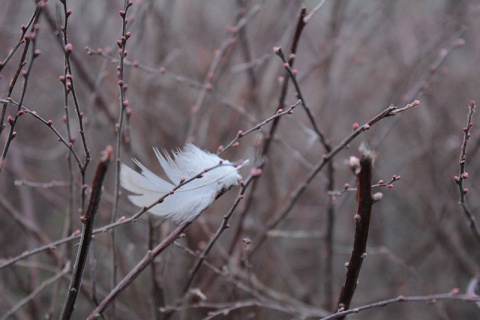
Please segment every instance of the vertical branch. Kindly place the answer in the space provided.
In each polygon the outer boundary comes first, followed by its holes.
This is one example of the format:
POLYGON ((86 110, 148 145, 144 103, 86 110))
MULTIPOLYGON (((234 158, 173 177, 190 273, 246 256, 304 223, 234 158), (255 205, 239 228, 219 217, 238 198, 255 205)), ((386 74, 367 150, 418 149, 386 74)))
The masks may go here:
MULTIPOLYGON (((329 91, 333 84, 332 79, 332 67, 335 55, 339 46, 339 38, 343 23, 345 19, 345 12, 350 0, 337 0, 333 5, 331 12, 331 18, 327 33, 327 38, 331 43, 331 49, 328 54, 323 65, 323 84, 326 91, 322 104, 324 110, 334 103, 333 98, 334 94, 329 91)), ((324 225, 325 238, 323 240, 322 253, 323 269, 321 273, 324 277, 323 285, 324 303, 325 307, 329 309, 333 308, 335 304, 333 289, 333 266, 335 219, 335 197, 330 195, 326 215, 326 221, 324 225)), ((327 169, 327 173, 328 183, 327 192, 330 193, 335 189, 335 167, 333 162, 329 162, 327 169)), ((331 148, 328 142, 323 141, 326 151, 330 152, 331 148)), ((320 2, 317 8, 321 8, 324 2, 320 2)), ((305 20, 311 19, 310 14, 305 20)), ((312 12, 312 15, 315 11, 316 7, 312 12)))
MULTIPOLYGON (((307 13, 306 7, 302 7, 299 16, 292 43, 290 50, 290 54, 288 62, 289 66, 293 68, 295 60, 297 49, 298 43, 303 30, 306 25, 304 19, 307 13)), ((289 77, 288 70, 286 70, 277 108, 276 112, 277 111, 284 108, 286 97, 288 90, 289 80, 288 82, 289 77)), ((263 148, 262 153, 264 155, 268 153, 269 147, 275 133, 277 129, 280 119, 275 119, 265 140, 263 144, 263 148)))
MULTIPOLYGON (((328 310, 334 305, 333 289, 333 269, 334 241, 335 219, 335 208, 336 200, 333 194, 329 198, 326 215, 326 222, 324 228, 325 232, 325 236, 323 240, 323 245, 321 257, 324 265, 321 274, 323 281, 324 304, 328 310)), ((328 184, 327 189, 330 194, 335 188, 334 174, 335 170, 333 161, 328 162, 327 172, 328 184)))
MULTIPOLYGON (((117 45, 119 48, 119 64, 117 67, 118 84, 120 92, 120 110, 117 122, 115 126, 116 134, 115 167, 115 173, 114 196, 111 222, 113 223, 116 220, 118 207, 120 187, 121 153, 123 126, 125 112, 129 104, 125 94, 128 87, 124 79, 124 62, 127 55, 126 44, 131 35, 127 30, 128 19, 127 16, 128 9, 133 5, 133 1, 125 0, 124 5, 124 9, 119 11, 119 14, 122 19, 122 33, 121 38, 116 41, 117 45)), ((115 244, 115 232, 113 229, 111 233, 112 257, 112 276, 111 274, 112 287, 116 285, 117 270, 115 244)))
POLYGON ((118 198, 120 186, 120 169, 122 137, 122 131, 124 120, 125 111, 129 104, 125 94, 128 87, 124 79, 124 61, 127 54, 126 45, 127 41, 131 36, 130 32, 127 32, 127 25, 128 21, 127 14, 128 9, 133 5, 132 1, 125 0, 124 10, 118 12, 122 19, 122 37, 117 41, 117 45, 119 48, 119 64, 117 68, 118 83, 120 92, 120 111, 118 117, 118 121, 115 128, 116 132, 116 148, 115 159, 116 163, 115 182, 114 203, 112 217, 112 222, 116 220, 116 216, 118 207, 118 198))
POLYGON ((477 240, 480 242, 480 231, 474 215, 472 214, 471 210, 466 201, 466 197, 468 189, 464 187, 464 180, 468 178, 468 173, 466 170, 466 164, 467 144, 471 135, 470 131, 473 126, 473 114, 474 114, 476 105, 474 101, 471 101, 469 105, 469 111, 467 117, 467 125, 463 128, 464 136, 460 154, 459 167, 459 175, 454 177, 455 181, 459 188, 460 200, 459 204, 460 204, 468 220, 470 229, 477 240))
MULTIPOLYGON (((83 161, 78 163, 81 179, 81 198, 80 205, 82 213, 85 212, 86 198, 86 192, 85 183, 86 185, 85 175, 90 159, 90 153, 87 145, 83 121, 83 113, 80 109, 80 105, 77 97, 71 63, 71 55, 73 51, 73 45, 69 42, 68 35, 68 26, 69 18, 72 14, 72 10, 67 9, 67 1, 61 0, 63 7, 64 22, 60 29, 61 33, 57 33, 58 40, 62 47, 64 54, 64 74, 58 79, 62 82, 64 90, 64 104, 65 122, 69 146, 73 149, 73 145, 77 138, 73 134, 70 124, 71 118, 69 108, 69 98, 71 95, 73 102, 73 107, 76 114, 79 128, 79 132, 81 139, 85 155, 83 161)), ((64 235, 69 234, 71 230, 71 217, 74 211, 73 196, 74 190, 73 163, 70 152, 67 157, 69 180, 69 198, 69 214, 65 223, 64 230, 64 235)))
MULTIPOLYGON (((82 175, 82 183, 84 183, 84 175, 90 161, 90 153, 87 145, 83 121, 83 112, 81 112, 80 107, 75 88, 70 59, 71 54, 73 51, 73 45, 68 40, 68 20, 72 13, 72 10, 67 10, 67 5, 65 0, 62 0, 64 13, 64 24, 61 28, 63 35, 63 39, 61 39, 63 46, 65 59, 64 74, 64 78, 61 79, 65 87, 65 107, 67 110, 68 104, 68 95, 71 94, 73 100, 75 113, 76 113, 79 127, 79 132, 84 150, 85 154, 84 163, 79 167, 82 175)), ((82 206, 85 204, 86 190, 82 189, 82 206)), ((70 137, 72 145, 76 139, 74 137, 70 137)), ((82 207, 83 211, 84 207, 82 207)))
MULTIPOLYGON (((66 1, 62 1, 64 12, 64 24, 58 28, 63 32, 63 36, 57 31, 57 37, 59 42, 63 48, 64 56, 63 75, 59 77, 59 79, 63 86, 64 108, 64 121, 66 129, 68 147, 72 149, 72 153, 68 152, 66 157, 68 182, 68 215, 66 213, 63 230, 63 237, 64 237, 71 233, 72 225, 72 218, 74 215, 75 210, 74 199, 75 186, 74 181, 74 165, 72 157, 73 150, 73 142, 72 133, 70 125, 69 98, 69 93, 74 90, 72 74, 69 67, 69 59, 73 46, 68 44, 68 38, 67 34, 68 26, 68 19, 72 12, 67 9, 66 1)), ((84 212, 85 206, 85 196, 86 188, 82 188, 85 184, 85 175, 81 174, 82 178, 81 185, 82 185, 81 194, 81 203, 82 213, 84 212)), ((70 247, 66 247, 62 252, 67 255, 69 255, 70 247)), ((79 160, 77 163, 82 173, 82 164, 79 160)))
POLYGON ((374 202, 371 191, 374 156, 373 152, 362 146, 360 150, 360 159, 352 157, 351 162, 352 168, 356 175, 358 209, 354 217, 356 225, 355 230, 354 244, 350 260, 347 265, 347 273, 345 283, 342 289, 338 303, 339 310, 342 311, 348 309, 355 291, 361 267, 366 255, 366 250, 372 206, 374 202))
POLYGON ((103 185, 103 181, 107 171, 109 162, 111 158, 113 151, 112 147, 108 146, 105 151, 98 165, 92 185, 92 189, 89 204, 84 216, 80 217, 83 224, 83 229, 77 256, 74 267, 73 273, 69 287, 67 300, 62 315, 62 319, 66 320, 71 318, 74 308, 76 298, 80 289, 81 283, 90 245, 92 240, 93 229, 95 217, 99 204, 103 185))
MULTIPOLYGON (((71 151, 67 153, 66 159, 68 170, 67 169, 68 181, 68 214, 66 214, 63 229, 63 238, 72 232, 72 221, 75 211, 75 191, 76 193, 74 170, 74 161, 72 155, 76 158, 78 167, 80 172, 80 202, 79 206, 83 215, 85 212, 87 193, 85 174, 90 160, 90 154, 87 146, 83 121, 83 113, 80 109, 80 105, 77 97, 71 62, 71 57, 73 50, 73 46, 69 41, 68 33, 69 23, 69 19, 73 11, 68 9, 66 0, 61 0, 63 11, 63 25, 59 26, 56 35, 58 41, 64 53, 63 72, 59 79, 63 86, 64 114, 64 120, 66 131, 68 145, 71 151), (71 126, 71 121, 75 121, 71 118, 70 111, 70 96, 73 101, 73 107, 75 111, 84 152, 84 158, 82 162, 75 154, 74 145, 76 138, 73 134, 71 126)), ((71 247, 67 246, 61 251, 63 255, 69 256, 71 247)))

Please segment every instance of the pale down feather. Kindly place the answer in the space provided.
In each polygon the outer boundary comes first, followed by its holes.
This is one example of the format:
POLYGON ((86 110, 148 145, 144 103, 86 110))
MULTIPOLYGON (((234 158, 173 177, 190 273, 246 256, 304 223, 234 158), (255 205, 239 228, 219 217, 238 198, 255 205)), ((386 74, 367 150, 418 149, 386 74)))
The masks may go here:
POLYGON ((238 183, 242 178, 237 170, 249 161, 244 161, 241 166, 236 166, 212 153, 200 149, 192 144, 187 144, 184 148, 173 153, 173 157, 164 151, 163 153, 154 147, 155 154, 170 182, 159 177, 135 159, 133 160, 141 170, 140 174, 123 163, 121 167, 121 184, 123 188, 135 194, 128 197, 131 202, 137 206, 142 207, 150 206, 170 191, 183 180, 187 180, 196 176, 205 170, 217 166, 218 167, 203 173, 201 178, 195 179, 179 188, 171 195, 165 198, 163 202, 151 208, 149 212, 162 217, 169 218, 178 223, 193 220, 213 203, 219 195, 238 183))

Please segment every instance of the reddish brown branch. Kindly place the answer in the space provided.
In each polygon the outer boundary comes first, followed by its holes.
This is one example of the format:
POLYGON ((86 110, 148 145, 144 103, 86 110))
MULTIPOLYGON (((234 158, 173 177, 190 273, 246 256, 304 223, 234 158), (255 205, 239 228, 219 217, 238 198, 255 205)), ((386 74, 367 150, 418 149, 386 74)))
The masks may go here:
POLYGON ((361 156, 358 162, 353 167, 357 177, 357 194, 358 208, 355 217, 356 222, 354 243, 352 254, 347 266, 347 273, 345 283, 342 289, 338 303, 339 310, 344 310, 348 309, 355 291, 360 271, 363 261, 366 256, 366 250, 372 206, 374 202, 371 191, 374 156, 372 152, 364 147, 361 147, 361 156))
MULTIPOLYGON (((304 21, 307 11, 305 7, 302 7, 299 16, 292 43, 290 50, 290 55, 288 61, 289 66, 292 68, 295 61, 295 57, 300 37, 304 28, 306 24, 304 21)), ((284 76, 284 80, 279 99, 277 110, 284 108, 287 92, 288 92, 289 76, 288 70, 287 69, 284 76)), ((275 119, 265 140, 262 151, 264 155, 267 154, 271 141, 275 133, 280 119, 275 119)))
POLYGON ((62 319, 70 319, 74 308, 75 303, 80 287, 84 270, 87 260, 88 253, 92 238, 94 222, 95 217, 100 201, 104 178, 106 174, 109 162, 113 152, 113 148, 109 146, 105 151, 105 153, 97 167, 95 176, 92 185, 92 190, 89 204, 85 215, 80 219, 84 223, 82 235, 75 264, 74 270, 68 292, 68 297, 62 315, 62 319))

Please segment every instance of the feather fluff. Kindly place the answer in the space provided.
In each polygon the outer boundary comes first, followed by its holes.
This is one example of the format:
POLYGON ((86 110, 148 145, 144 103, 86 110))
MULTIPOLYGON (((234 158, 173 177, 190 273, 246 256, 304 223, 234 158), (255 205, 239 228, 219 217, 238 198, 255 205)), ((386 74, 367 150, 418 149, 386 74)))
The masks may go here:
MULTIPOLYGON (((161 152, 154 147, 154 151, 159 162, 170 182, 159 177, 135 159, 132 159, 141 170, 141 174, 122 163, 121 172, 121 184, 123 188, 133 193, 128 198, 135 205, 141 207, 150 206, 163 196, 169 192, 184 179, 187 180, 198 175, 206 169, 216 166, 220 163, 224 165, 203 173, 203 178, 195 179, 176 190, 175 193, 165 198, 163 202, 153 207, 149 211, 154 214, 162 217, 169 218, 178 223, 193 220, 213 203, 217 196, 237 184, 242 178, 237 171, 240 166, 236 167, 227 160, 222 159, 216 155, 200 149, 192 144, 187 144, 184 148, 173 153, 173 157, 166 152, 161 152)), ((248 163, 245 161, 242 165, 248 163)))

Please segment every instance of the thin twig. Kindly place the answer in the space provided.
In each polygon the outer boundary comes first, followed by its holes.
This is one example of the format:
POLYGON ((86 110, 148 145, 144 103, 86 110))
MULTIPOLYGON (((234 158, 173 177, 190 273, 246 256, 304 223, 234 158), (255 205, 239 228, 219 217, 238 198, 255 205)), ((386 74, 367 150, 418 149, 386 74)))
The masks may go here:
POLYGON ((71 153, 75 159, 79 168, 81 168, 83 165, 79 156, 75 151, 73 147, 73 143, 61 135, 59 131, 53 124, 51 120, 47 120, 40 116, 37 111, 33 111, 30 109, 22 105, 18 102, 11 99, 0 99, 0 102, 5 103, 10 103, 20 108, 20 112, 17 112, 18 116, 22 116, 25 113, 32 115, 35 118, 40 121, 52 130, 57 137, 58 141, 65 145, 71 153))
MULTIPOLYGON (((27 32, 35 21, 37 21, 40 13, 40 7, 38 3, 32 16, 26 25, 22 25, 21 28, 22 31, 19 39, 13 48, 9 52, 2 62, 0 62, 0 73, 3 68, 10 60, 21 45, 25 43, 27 47, 28 45, 26 39, 29 39, 31 37, 25 38, 27 32)), ((21 67, 23 62, 20 63, 15 75, 12 79, 8 88, 7 97, 10 97, 19 74, 20 74, 20 65, 21 67)), ((0 136, 3 131, 4 127, 3 123, 5 119, 6 113, 6 106, 7 108, 6 102, 2 102, 2 111, 0 117, 0 136)))
POLYGON ((325 0, 320 0, 319 2, 312 10, 303 20, 306 25, 316 13, 321 9, 325 2, 325 0))
POLYGON ((434 304, 438 301, 461 301, 469 303, 473 303, 480 302, 480 297, 473 296, 468 294, 459 294, 459 289, 455 289, 451 292, 442 294, 437 294, 421 296, 399 296, 395 298, 384 300, 343 311, 338 312, 329 316, 321 318, 320 320, 328 320, 342 318, 348 315, 358 313, 362 311, 370 309, 383 307, 392 304, 396 303, 411 302, 418 302, 434 304))
MULTIPOLYGON (((39 55, 39 51, 36 50, 37 36, 38 36, 39 28, 37 23, 45 5, 43 1, 37 2, 36 14, 30 29, 30 34, 24 36, 22 40, 25 44, 17 69, 14 76, 10 82, 7 94, 7 98, 11 98, 14 88, 20 75, 24 78, 19 100, 19 105, 22 105, 25 97, 29 80, 33 65, 39 55), (30 58, 27 60, 27 54, 30 50, 30 58), (26 70, 21 71, 26 64, 26 70)), ((0 157, 0 173, 4 166, 6 157, 10 146, 17 133, 15 128, 20 116, 20 107, 17 105, 17 113, 9 120, 10 128, 7 139, 0 157)), ((6 106, 5 102, 3 106, 2 118, 4 118, 6 106)), ((3 121, 0 125, 3 126, 3 121)))
POLYGON ((217 154, 220 155, 222 154, 231 147, 237 144, 240 139, 245 136, 257 130, 260 130, 263 126, 276 119, 284 115, 291 114, 292 114, 294 109, 300 104, 303 103, 302 100, 298 100, 295 104, 290 106, 289 108, 285 110, 281 109, 278 110, 276 114, 270 117, 259 123, 253 127, 244 132, 240 130, 237 134, 237 136, 224 147, 223 146, 219 147, 217 154))
POLYGON ((284 55, 281 48, 276 48, 275 52, 281 59, 284 63, 284 67, 292 81, 293 85, 294 85, 299 99, 302 100, 302 105, 307 114, 307 116, 312 126, 320 141, 325 148, 327 152, 331 151, 331 147, 330 143, 318 125, 307 103, 306 102, 296 78, 296 74, 287 60, 284 55))
MULTIPOLYGON (((111 217, 112 224, 117 218, 118 207, 120 192, 120 182, 121 160, 123 129, 126 110, 129 104, 128 100, 126 98, 126 92, 127 84, 125 83, 124 72, 124 60, 127 55, 126 44, 132 33, 127 32, 127 26, 128 20, 127 16, 129 8, 133 5, 133 2, 129 0, 124 0, 124 9, 118 12, 122 20, 122 33, 120 39, 118 39, 116 43, 119 48, 119 63, 117 68, 118 72, 117 72, 119 91, 119 110, 117 123, 115 124, 116 136, 115 161, 115 170, 114 195, 111 217)), ((111 284, 113 288, 116 284, 117 280, 117 268, 116 245, 115 230, 112 230, 110 235, 111 239, 111 284)), ((113 305, 114 312, 115 314, 115 305, 113 305)))
POLYGON ((194 104, 191 109, 191 115, 186 132, 186 140, 191 142, 194 138, 193 134, 198 120, 198 117, 203 106, 207 93, 212 87, 212 82, 215 77, 215 74, 227 50, 235 42, 231 40, 234 39, 236 32, 242 28, 245 27, 248 21, 253 18, 260 9, 260 5, 254 5, 237 23, 232 29, 233 30, 233 34, 224 39, 220 46, 220 48, 215 51, 213 59, 210 65, 204 80, 201 91, 199 93, 194 104))
POLYGON ((480 244, 480 230, 474 215, 471 210, 466 201, 466 197, 468 189, 464 187, 464 180, 468 178, 468 174, 466 170, 467 150, 467 144, 471 135, 471 129, 473 126, 473 115, 475 111, 476 106, 475 101, 471 101, 469 105, 469 110, 467 118, 467 124, 463 129, 464 135, 463 142, 461 148, 459 164, 459 175, 454 177, 454 179, 457 184, 459 188, 460 200, 459 204, 461 205, 462 209, 468 220, 470 229, 477 240, 480 244))

